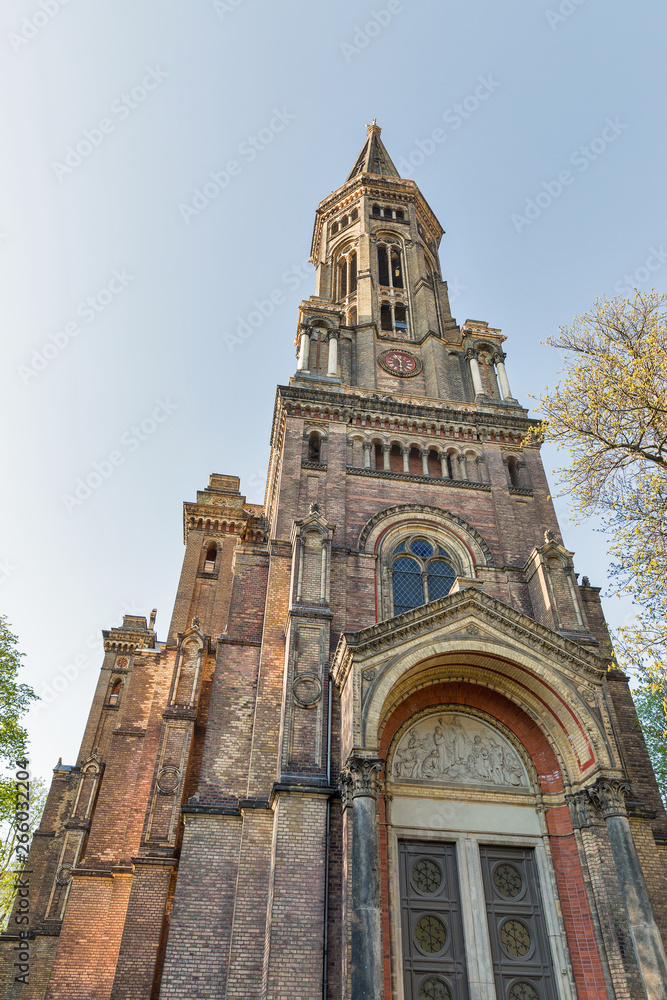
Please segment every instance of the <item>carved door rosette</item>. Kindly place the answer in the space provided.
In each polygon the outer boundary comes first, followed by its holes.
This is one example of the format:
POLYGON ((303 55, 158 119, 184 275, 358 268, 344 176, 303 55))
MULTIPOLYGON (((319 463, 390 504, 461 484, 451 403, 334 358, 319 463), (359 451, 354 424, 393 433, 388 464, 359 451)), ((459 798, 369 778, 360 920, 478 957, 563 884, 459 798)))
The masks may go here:
POLYGON ((383 769, 384 761, 380 758, 351 755, 341 772, 339 784, 341 794, 343 810, 352 805, 354 800, 358 798, 371 798, 377 801, 380 785, 376 775, 383 769))

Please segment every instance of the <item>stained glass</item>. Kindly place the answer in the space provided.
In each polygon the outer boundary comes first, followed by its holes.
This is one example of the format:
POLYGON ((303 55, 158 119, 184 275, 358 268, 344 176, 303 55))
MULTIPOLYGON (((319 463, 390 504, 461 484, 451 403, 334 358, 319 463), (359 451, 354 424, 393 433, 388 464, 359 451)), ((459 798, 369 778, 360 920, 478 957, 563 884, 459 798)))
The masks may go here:
POLYGON ((424 601, 422 580, 420 567, 416 560, 401 556, 393 562, 393 586, 394 614, 397 615, 416 607, 423 605, 424 601))
POLYGON ((449 563, 440 559, 434 559, 429 562, 427 566, 428 576, 428 591, 429 601, 436 600, 447 595, 450 591, 456 577, 455 571, 449 563))
POLYGON ((423 558, 427 558, 433 555, 433 547, 429 542, 424 539, 417 539, 412 541, 411 546, 411 550, 417 555, 423 558))

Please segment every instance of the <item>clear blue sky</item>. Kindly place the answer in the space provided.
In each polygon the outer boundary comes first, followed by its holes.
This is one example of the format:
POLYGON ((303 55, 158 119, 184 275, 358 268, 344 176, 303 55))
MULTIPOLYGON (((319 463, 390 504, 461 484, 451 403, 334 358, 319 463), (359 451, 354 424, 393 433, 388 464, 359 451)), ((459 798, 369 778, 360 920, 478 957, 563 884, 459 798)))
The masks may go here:
MULTIPOLYGON (((4 357, 1 392, 4 426, 0 603, 27 654, 25 676, 41 694, 60 676, 60 694, 29 717, 35 769, 46 776, 59 757, 74 763, 100 661, 95 638, 127 611, 147 614, 157 606, 159 637, 165 637, 182 558, 182 500, 193 499, 212 471, 239 475, 249 501, 262 501, 275 385, 293 374, 297 304, 315 290, 308 256, 316 203, 344 181, 365 139, 365 123, 377 116, 387 148, 397 165, 414 164, 412 174, 445 228, 441 256, 457 319, 484 319, 507 334, 508 368, 514 394, 527 404, 557 377, 558 355, 539 343, 601 296, 629 284, 666 288, 664 44, 667 8, 656 0, 629 6, 619 0, 525 0, 507 4, 474 0, 339 1, 191 0, 187 3, 6 0, 0 15, 2 159, 0 193, 0 282, 4 357), (246 340, 233 344, 241 320, 278 289, 285 297, 246 340), (77 481, 96 471, 107 476, 81 503, 72 502, 77 481)), ((591 529, 567 526, 565 502, 558 505, 577 570, 605 585, 605 539, 591 529)), ((610 599, 606 607, 613 623, 629 612, 624 603, 610 599)))

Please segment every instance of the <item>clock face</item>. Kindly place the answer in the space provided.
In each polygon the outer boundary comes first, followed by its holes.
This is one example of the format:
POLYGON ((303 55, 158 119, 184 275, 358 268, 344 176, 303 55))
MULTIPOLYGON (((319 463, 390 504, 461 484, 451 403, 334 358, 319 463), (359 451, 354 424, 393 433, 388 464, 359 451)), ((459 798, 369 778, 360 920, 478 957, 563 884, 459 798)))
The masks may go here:
POLYGON ((421 361, 413 355, 405 351, 391 350, 385 352, 379 356, 378 361, 381 367, 386 371, 393 375, 401 377, 411 377, 417 375, 421 371, 422 367, 421 361))

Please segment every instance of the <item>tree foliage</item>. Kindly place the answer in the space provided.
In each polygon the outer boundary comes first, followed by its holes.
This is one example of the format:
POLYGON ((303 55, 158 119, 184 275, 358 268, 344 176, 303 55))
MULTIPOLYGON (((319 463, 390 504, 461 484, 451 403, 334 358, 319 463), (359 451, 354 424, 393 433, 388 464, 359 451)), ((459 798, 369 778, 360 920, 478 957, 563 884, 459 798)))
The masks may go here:
POLYGON ((639 611, 636 621, 618 631, 617 654, 624 667, 638 671, 645 683, 667 687, 667 594, 664 584, 667 566, 667 295, 635 291, 633 298, 598 299, 592 309, 546 342, 566 353, 563 379, 539 400, 545 417, 542 429, 545 438, 569 449, 570 467, 559 470, 559 478, 579 515, 600 514, 612 537, 611 552, 615 560, 612 572, 617 587, 630 593, 639 611))
POLYGON ((648 751, 662 798, 667 807, 667 691, 656 684, 649 683, 641 686, 633 691, 633 699, 648 751))
MULTIPOLYGON (((13 879, 8 870, 16 867, 15 847, 17 843, 16 814, 16 784, 15 780, 16 762, 27 757, 27 733, 20 721, 32 702, 37 697, 31 687, 18 679, 23 654, 17 648, 18 641, 9 628, 5 617, 0 615, 0 927, 5 923, 14 896, 13 879)), ((46 792, 44 781, 37 779, 32 781, 33 807, 30 811, 29 834, 33 832, 41 816, 46 792)))
MULTIPOLYGON (((15 790, 12 786, 12 795, 5 799, 0 817, 0 930, 4 929, 10 916, 16 892, 14 871, 18 868, 16 849, 19 843, 19 826, 17 822, 15 790)), ((45 780, 34 776, 30 781, 28 820, 26 832, 30 839, 39 825, 46 801, 48 790, 45 780)))

